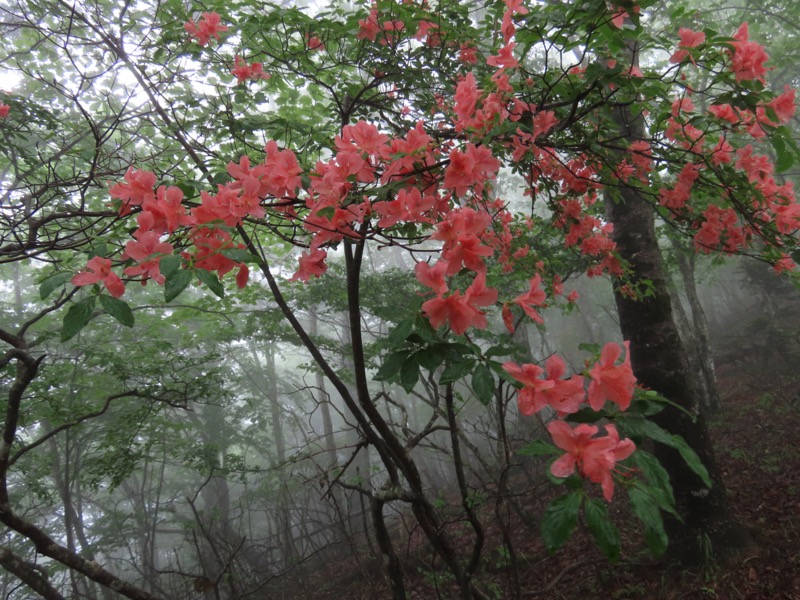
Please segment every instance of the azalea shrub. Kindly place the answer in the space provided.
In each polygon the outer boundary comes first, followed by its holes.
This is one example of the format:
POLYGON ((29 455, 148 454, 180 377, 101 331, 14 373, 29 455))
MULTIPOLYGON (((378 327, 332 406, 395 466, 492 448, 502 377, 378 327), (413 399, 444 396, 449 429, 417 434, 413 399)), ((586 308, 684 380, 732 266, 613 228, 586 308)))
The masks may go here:
POLYGON ((641 442, 650 439, 676 448, 694 471, 711 485, 704 467, 684 441, 648 420, 668 401, 636 385, 628 341, 594 349, 582 373, 570 373, 563 358, 553 354, 541 364, 516 353, 509 341, 523 321, 544 325, 543 307, 570 307, 582 302, 537 240, 544 233, 558 238, 558 251, 591 276, 613 276, 630 297, 646 296, 647 288, 627 283, 630 269, 619 256, 602 208, 625 188, 638 190, 662 219, 691 238, 698 252, 757 252, 778 271, 794 272, 800 209, 791 184, 776 177, 799 157, 785 126, 795 112, 795 91, 768 88, 769 56, 744 25, 733 32, 676 28, 661 35, 644 26, 655 6, 647 1, 627 11, 604 2, 536 4, 515 0, 487 4, 481 22, 473 21, 466 4, 378 1, 349 14, 334 8, 311 19, 295 11, 281 12, 282 42, 270 43, 259 33, 279 16, 243 16, 238 23, 220 11, 186 14, 183 44, 210 68, 216 64, 244 94, 281 95, 292 85, 329 93, 345 118, 333 134, 302 145, 289 138, 267 140, 262 153, 233 156, 214 184, 163 180, 144 165, 134 165, 109 190, 110 201, 132 235, 115 251, 91 258, 70 283, 90 287, 65 316, 65 339, 88 323, 97 296, 105 310, 129 325, 133 321, 123 295, 131 282, 163 284, 169 302, 194 281, 222 296, 227 278, 244 288, 255 268, 276 294, 281 284, 253 240, 266 231, 300 247, 292 282, 324 277, 332 254, 369 244, 404 247, 414 259, 421 303, 418 313, 399 323, 386 342, 383 362, 372 377, 413 390, 423 371, 433 373, 441 386, 465 384, 486 404, 506 385, 516 388, 520 416, 542 415, 553 443, 538 439, 517 450, 520 454, 552 457, 548 473, 567 490, 547 510, 541 525, 547 546, 554 550, 570 536, 581 513, 601 549, 612 559, 620 555, 619 535, 606 510, 622 486, 653 550, 661 553, 668 544, 660 513, 675 512, 669 477, 641 442), (646 136, 629 143, 616 134, 609 107, 623 104, 646 121, 646 136), (325 68, 357 55, 362 97, 350 97, 346 82, 326 79, 325 68), (525 199, 500 195, 496 182, 503 169, 520 178, 525 199), (430 84, 404 79, 407 65, 430 75, 430 84))

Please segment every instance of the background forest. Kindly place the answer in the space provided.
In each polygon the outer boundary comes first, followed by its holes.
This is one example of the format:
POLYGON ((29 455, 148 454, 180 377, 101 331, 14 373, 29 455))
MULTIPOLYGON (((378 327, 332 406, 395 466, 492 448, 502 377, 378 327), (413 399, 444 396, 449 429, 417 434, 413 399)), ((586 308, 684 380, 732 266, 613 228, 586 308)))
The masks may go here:
MULTIPOLYGON (((625 332, 660 284, 635 272, 614 277, 609 258, 625 251, 581 252, 565 243, 566 230, 555 226, 568 172, 575 180, 597 181, 596 240, 633 190, 668 189, 694 154, 690 147, 669 144, 661 133, 670 115, 693 109, 670 103, 674 87, 706 89, 694 97, 698 112, 725 98, 742 111, 776 100, 800 83, 800 9, 788 0, 733 6, 722 2, 602 3, 0 2, 0 340, 4 423, 0 449, 0 593, 3 598, 462 598, 592 597, 605 589, 613 598, 674 597, 684 583, 698 598, 800 598, 799 459, 778 444, 800 422, 796 365, 800 357, 800 308, 791 270, 798 216, 791 230, 768 231, 735 249, 725 236, 696 253, 698 221, 658 203, 658 192, 645 203, 664 265, 663 290, 689 361, 679 364, 689 393, 648 384, 637 340, 625 332), (375 235, 339 216, 338 205, 307 212, 301 227, 287 208, 290 186, 225 225, 230 233, 210 254, 199 258, 185 222, 152 239, 149 250, 134 260, 141 207, 124 206, 143 171, 179 191, 193 210, 264 158, 264 145, 275 140, 271 155, 291 149, 300 163, 297 187, 321 190, 322 164, 347 145, 344 128, 368 121, 395 140, 427 135, 451 153, 416 167, 415 178, 455 162, 456 142, 494 150, 503 167, 469 184, 487 206, 497 198, 521 216, 508 227, 528 245, 504 270, 499 254, 484 272, 464 253, 464 265, 446 274, 473 299, 488 281, 505 299, 504 308, 474 319, 466 334, 454 316, 443 329, 423 303, 432 299, 418 264, 434 270, 445 234, 430 234, 434 222, 409 223, 377 205, 401 194, 393 182, 373 186, 357 169, 349 175, 349 198, 372 195, 375 235), (607 343, 635 339, 621 349, 634 374, 657 394, 638 389, 628 423, 613 406, 598 416, 579 411, 575 423, 615 423, 640 449, 614 473, 617 489, 612 504, 598 480, 555 476, 547 423, 557 413, 520 414, 518 395, 526 387, 503 367, 510 361, 549 366, 557 354, 571 373, 587 373, 607 343), (502 131, 503 123, 466 124, 463 94, 447 105, 474 54, 484 90, 498 84, 515 30, 520 73, 509 84, 528 107, 502 131), (729 40, 747 21, 750 36, 769 52, 767 83, 723 79, 712 62, 731 56, 724 50, 670 61, 670 52, 704 46, 677 41, 679 27, 729 40), (621 183, 622 146, 642 137, 630 106, 651 106, 660 167, 637 183, 621 183), (506 142, 515 130, 541 136, 565 171, 542 169, 542 183, 521 167, 506 142), (124 295, 86 262, 107 257, 125 280, 124 295), (699 486, 713 499, 713 518, 689 499, 699 486), (594 175, 580 170, 596 156, 606 169, 594 175), (645 301, 625 307, 624 289, 638 291, 645 301), (417 23, 404 39, 398 22, 417 23), (624 70, 642 67, 643 84, 624 70), (553 123, 536 120, 552 107, 553 123)), ((778 186, 798 180, 798 114, 760 116, 766 124, 757 140, 778 186)), ((684 131, 696 123, 710 136, 746 134, 702 116, 681 121, 684 131)), ((729 183, 737 192, 755 184, 746 177, 727 179, 696 192, 702 205, 729 183)), ((742 223, 754 214, 737 206, 742 223)))

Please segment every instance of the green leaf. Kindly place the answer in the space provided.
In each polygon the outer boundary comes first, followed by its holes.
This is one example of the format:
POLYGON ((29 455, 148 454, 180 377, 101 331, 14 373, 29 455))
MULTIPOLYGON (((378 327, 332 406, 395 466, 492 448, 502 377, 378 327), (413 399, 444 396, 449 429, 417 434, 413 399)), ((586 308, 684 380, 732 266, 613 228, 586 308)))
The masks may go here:
POLYGON ((630 437, 646 437, 675 449, 679 452, 689 468, 701 478, 705 485, 709 487, 713 485, 708 472, 697 454, 686 442, 681 436, 671 434, 653 422, 642 418, 623 418, 615 420, 624 434, 630 437))
POLYGON ((95 240, 89 252, 89 257, 92 258, 96 256, 107 257, 109 252, 108 247, 105 241, 101 241, 95 240))
POLYGON ((515 349, 511 346, 500 345, 489 348, 484 355, 487 359, 495 356, 509 356, 513 354, 515 349))
POLYGON ((678 521, 682 522, 683 520, 677 512, 674 505, 674 501, 667 494, 663 489, 651 486, 639 480, 635 480, 632 486, 639 489, 644 493, 652 498, 657 504, 661 511, 669 513, 675 517, 678 521))
POLYGON ((384 359, 376 374, 372 377, 376 381, 386 381, 393 377, 401 368, 408 358, 410 353, 407 351, 398 351, 400 352, 389 353, 384 359))
POLYGON ((418 380, 419 376, 419 364, 415 355, 411 355, 402 365, 400 371, 400 383, 404 390, 408 393, 412 391, 418 380))
POLYGON ((198 277, 214 294, 220 298, 224 298, 225 293, 223 284, 215 273, 207 270, 198 268, 195 272, 198 277))
POLYGON ((713 486, 710 476, 706 468, 697 454, 686 442, 681 436, 674 435, 672 438, 672 447, 678 450, 683 459, 692 471, 699 476, 707 487, 713 486))
POLYGON ((315 214, 315 216, 329 220, 333 219, 335 215, 335 207, 329 206, 318 210, 315 214))
POLYGON ((628 490, 629 496, 634 513, 644 525, 645 529, 645 539, 650 549, 654 555, 658 556, 664 553, 668 544, 668 538, 664 528, 661 513, 658 504, 654 498, 637 487, 633 487, 628 490))
POLYGON ((771 143, 776 153, 775 172, 780 173, 785 171, 792 167, 794 163, 794 158, 783 139, 778 135, 772 135, 770 138, 771 143))
POLYGON ((432 371, 439 367, 445 359, 445 355, 440 345, 434 345, 429 347, 424 348, 417 352, 416 357, 420 365, 424 368, 432 371))
POLYGON ((410 334, 414 324, 414 318, 410 318, 399 322, 395 328, 391 332, 388 337, 388 339, 390 346, 398 346, 402 344, 410 334))
POLYGON ((551 553, 558 549, 569 537, 576 527, 582 496, 580 492, 572 492, 555 500, 547 507, 541 523, 541 533, 547 550, 551 553))
POLYGON ((606 504, 602 501, 595 499, 589 498, 585 506, 584 512, 587 525, 596 543, 601 550, 610 561, 614 562, 619 559, 621 546, 619 532, 617 528, 609 518, 606 504))
POLYGON ((458 381, 464 377, 471 371, 474 361, 469 360, 467 361, 450 363, 444 370, 439 380, 439 385, 444 385, 458 381))
POLYGON ((64 317, 61 332, 61 341, 64 342, 72 338, 87 325, 91 318, 95 304, 95 296, 89 296, 76 303, 71 306, 64 317))
POLYGON ((106 295, 100 295, 99 297, 101 306, 105 312, 113 317, 122 324, 128 327, 133 327, 134 323, 134 316, 130 307, 125 301, 106 295))
MULTIPOLYGON (((639 448, 638 447, 631 457, 633 463, 645 477, 650 484, 662 491, 670 506, 674 507, 674 496, 668 473, 655 456, 639 448)), ((669 512, 675 512, 674 509, 669 512)))
POLYGON ((72 272, 63 271, 49 277, 42 282, 39 287, 40 299, 44 300, 55 290, 70 281, 73 276, 72 272))
POLYGON ((180 269, 167 276, 164 286, 165 298, 165 302, 170 302, 176 298, 189 284, 191 282, 192 276, 190 269, 180 269))
POLYGON ((487 405, 492 399, 495 388, 495 384, 491 369, 486 364, 479 364, 475 369, 472 375, 471 384, 473 390, 482 404, 487 405))
POLYGON ((414 320, 414 331, 420 335, 425 340, 432 343, 440 340, 435 330, 431 326, 428 320, 421 315, 418 315, 414 320))
POLYGON ((472 361, 474 356, 473 350, 465 344, 461 343, 446 343, 442 344, 439 344, 448 361, 453 362, 462 362, 466 360, 472 361))
POLYGON ((600 411, 596 411, 588 407, 585 407, 569 415, 569 421, 576 423, 594 423, 607 416, 607 413, 601 409, 600 411))
POLYGON ((553 445, 548 443, 541 439, 537 439, 528 443, 517 451, 517 454, 525 456, 532 456, 537 457, 558 454, 561 452, 558 448, 553 445))
POLYGON ((659 413, 667 406, 661 401, 655 401, 645 398, 637 398, 639 390, 637 392, 628 410, 633 414, 649 417, 659 413))
POLYGON ((177 272, 181 265, 182 261, 181 256, 176 255, 163 256, 159 262, 159 268, 162 275, 167 279, 177 272))
POLYGON ((260 258, 243 248, 229 248, 221 251, 221 254, 226 257, 237 262, 252 263, 260 263, 260 258))

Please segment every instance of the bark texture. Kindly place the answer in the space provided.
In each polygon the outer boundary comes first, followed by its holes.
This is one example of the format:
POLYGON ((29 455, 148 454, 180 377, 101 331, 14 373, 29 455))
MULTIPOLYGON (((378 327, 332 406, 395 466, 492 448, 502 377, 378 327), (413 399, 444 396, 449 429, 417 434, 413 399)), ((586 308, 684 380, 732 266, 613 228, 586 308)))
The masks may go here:
MULTIPOLYGON (((725 490, 716 460, 704 415, 690 379, 690 370, 687 355, 674 320, 661 254, 655 230, 654 210, 639 191, 632 187, 622 186, 606 194, 606 215, 614 228, 613 237, 621 257, 630 267, 630 287, 640 292, 633 297, 623 291, 620 281, 615 285, 614 293, 622 335, 630 344, 632 368, 640 384, 659 393, 684 409, 669 407, 656 416, 657 423, 671 433, 681 435, 697 453, 710 474, 713 484, 710 488, 688 467, 677 451, 659 444, 655 450, 657 456, 669 473, 675 494, 678 511, 683 518, 683 523, 673 520, 666 522, 671 541, 671 554, 687 563, 699 563, 708 559, 716 539, 727 544, 731 534, 737 529, 730 514, 725 490)), ((643 137, 644 130, 641 118, 635 118, 625 106, 613 109, 620 135, 630 143, 643 137)))

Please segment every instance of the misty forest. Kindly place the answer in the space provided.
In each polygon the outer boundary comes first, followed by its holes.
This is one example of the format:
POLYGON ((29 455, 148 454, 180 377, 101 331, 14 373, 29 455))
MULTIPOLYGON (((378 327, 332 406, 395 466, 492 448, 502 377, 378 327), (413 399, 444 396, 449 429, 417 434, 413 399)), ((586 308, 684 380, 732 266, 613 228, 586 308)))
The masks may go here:
POLYGON ((0 0, 0 599, 174 600, 315 599, 800 599, 800 393, 800 201, 800 113, 795 109, 800 63, 800 8, 794 0, 633 0, 201 0, 0 0))

